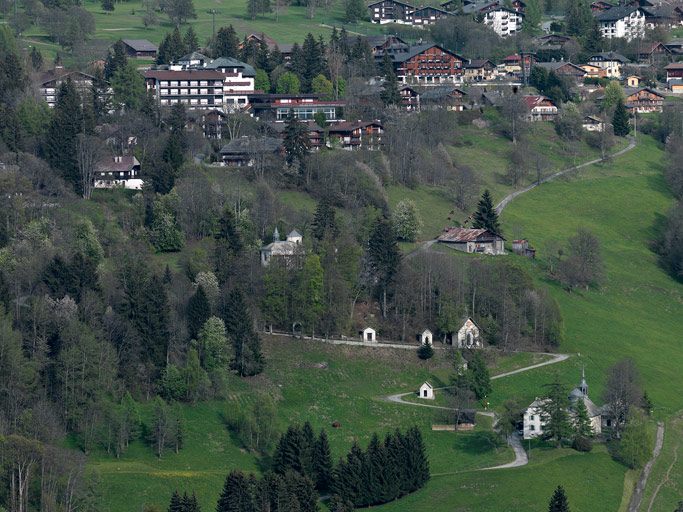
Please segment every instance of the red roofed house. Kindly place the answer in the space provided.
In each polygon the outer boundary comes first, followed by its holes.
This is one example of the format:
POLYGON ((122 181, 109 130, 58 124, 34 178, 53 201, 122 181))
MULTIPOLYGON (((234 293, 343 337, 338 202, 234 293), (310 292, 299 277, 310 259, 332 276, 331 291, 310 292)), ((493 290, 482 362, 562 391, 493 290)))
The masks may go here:
POLYGON ((469 253, 479 253, 493 255, 500 255, 505 254, 504 243, 504 238, 485 229, 477 229, 469 228, 453 227, 451 228, 446 228, 442 234, 438 237, 437 241, 445 245, 454 249, 469 253))
POLYGON ((529 110, 527 117, 528 121, 553 121, 558 113, 558 109, 555 103, 550 99, 544 96, 538 95, 525 95, 523 98, 529 110))

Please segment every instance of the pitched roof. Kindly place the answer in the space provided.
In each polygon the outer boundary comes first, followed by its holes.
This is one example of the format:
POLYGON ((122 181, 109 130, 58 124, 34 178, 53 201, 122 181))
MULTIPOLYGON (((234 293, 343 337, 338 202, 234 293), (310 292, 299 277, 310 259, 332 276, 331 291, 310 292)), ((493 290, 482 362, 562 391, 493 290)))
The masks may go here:
POLYGON ((466 63, 465 63, 464 67, 470 69, 477 69, 486 66, 487 63, 495 67, 495 66, 492 61, 491 61, 487 59, 471 59, 466 63))
POLYGON ((123 39, 122 42, 131 48, 136 51, 145 52, 154 52, 158 51, 158 47, 150 41, 143 39, 123 39))
POLYGON ((431 43, 423 44, 411 46, 409 47, 407 52, 399 53, 389 53, 390 58, 395 62, 404 62, 418 55, 431 48, 435 47, 461 60, 465 61, 468 59, 465 59, 459 55, 446 49, 439 45, 431 43))
POLYGON ((265 152, 276 152, 280 149, 282 142, 279 138, 269 137, 261 137, 259 138, 246 136, 238 138, 232 140, 223 146, 219 152, 223 155, 241 155, 246 154, 255 150, 265 152))
POLYGON ((641 9, 636 6, 631 6, 625 5, 623 6, 617 6, 613 7, 601 12, 595 17, 598 22, 607 22, 616 21, 625 18, 629 16, 634 12, 641 9))
POLYGON ((134 155, 125 155, 120 157, 108 157, 99 161, 96 166, 98 172, 118 172, 129 171, 135 166, 140 166, 140 163, 134 155))
POLYGON ((409 7, 413 9, 414 9, 414 6, 410 4, 396 0, 380 0, 367 5, 368 8, 385 2, 398 4, 401 5, 409 7))
POLYGON ((251 65, 230 57, 220 57, 206 64, 204 68, 208 69, 231 68, 242 68, 242 75, 246 77, 255 77, 256 73, 254 68, 251 65))
POLYGON ((41 85, 54 80, 65 80, 69 77, 73 75, 83 78, 86 80, 95 80, 95 77, 86 73, 79 71, 69 71, 62 68, 55 68, 47 71, 41 74, 39 79, 41 85))
POLYGON ((481 242, 486 241, 492 241, 501 239, 505 240, 502 237, 482 228, 472 228, 453 227, 449 228, 446 228, 443 233, 436 239, 441 242, 454 243, 464 243, 477 241, 481 242))
POLYGON ((630 88, 626 87, 625 89, 624 87, 624 93, 627 97, 638 93, 642 91, 645 91, 649 93, 653 94, 662 98, 664 97, 664 95, 651 88, 647 87, 642 87, 630 88))
POLYGON ((671 63, 664 67, 666 68, 663 69, 668 70, 683 70, 683 62, 678 62, 674 63, 671 63))
POLYGON ((210 59, 206 56, 198 52, 194 51, 190 53, 183 56, 178 59, 179 63, 181 61, 187 61, 198 60, 209 61, 210 59))
POLYGON ((440 86, 430 87, 424 91, 421 95, 421 100, 426 101, 438 101, 443 99, 447 97, 456 91, 464 95, 468 94, 457 87, 451 86, 445 85, 447 86, 440 86))
POLYGON ((151 69, 144 72, 144 78, 154 78, 158 80, 222 80, 226 77, 222 73, 216 70, 202 69, 172 70, 151 69))
POLYGON ((427 381, 422 384, 421 388, 425 386, 426 386, 431 389, 433 389, 433 386, 427 381))
POLYGON ((620 54, 616 52, 611 51, 609 52, 603 52, 597 53, 591 56, 589 60, 592 61, 618 61, 622 63, 626 63, 631 62, 627 58, 620 54))
POLYGON ((546 101, 549 101, 554 107, 555 105, 553 101, 549 98, 545 96, 539 95, 524 95, 523 99, 529 109, 531 109, 537 106, 546 101))
POLYGON ((585 74, 585 70, 577 65, 567 61, 556 61, 552 62, 537 62, 533 65, 547 69, 549 71, 555 71, 565 66, 569 66, 585 74))

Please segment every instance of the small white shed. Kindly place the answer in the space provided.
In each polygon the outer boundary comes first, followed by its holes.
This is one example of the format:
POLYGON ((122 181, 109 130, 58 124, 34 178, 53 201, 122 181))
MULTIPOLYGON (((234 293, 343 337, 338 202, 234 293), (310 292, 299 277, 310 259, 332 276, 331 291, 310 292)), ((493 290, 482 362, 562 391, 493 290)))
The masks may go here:
POLYGON ((432 332, 428 329, 425 329, 422 333, 418 334, 418 340, 421 344, 422 345, 430 345, 430 347, 433 343, 433 336, 432 332))
POLYGON ((376 336, 376 332, 373 328, 369 327, 367 327, 361 331, 359 331, 359 333, 361 337, 361 341, 368 342, 373 342, 373 343, 377 341, 376 336))
POLYGON ((482 344, 479 327, 474 322, 471 318, 467 318, 463 325, 457 333, 457 348, 466 348, 470 349, 477 348, 482 348, 482 344))
POLYGON ((423 385, 419 388, 419 392, 418 394, 420 398, 433 400, 434 398, 434 390, 432 386, 429 382, 426 382, 422 384, 423 385))

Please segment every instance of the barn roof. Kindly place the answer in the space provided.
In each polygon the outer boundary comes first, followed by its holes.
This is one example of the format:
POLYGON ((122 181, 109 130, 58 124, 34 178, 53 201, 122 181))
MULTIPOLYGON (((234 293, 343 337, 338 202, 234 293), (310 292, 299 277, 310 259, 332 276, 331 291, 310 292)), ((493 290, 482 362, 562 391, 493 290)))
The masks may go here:
POLYGON ((158 51, 158 47, 150 41, 143 39, 123 39, 122 42, 131 48, 135 51, 144 52, 154 52, 158 51))
POLYGON ((439 242, 453 243, 482 242, 488 241, 504 240, 504 238, 485 229, 468 228, 456 227, 446 228, 442 234, 438 238, 439 242))

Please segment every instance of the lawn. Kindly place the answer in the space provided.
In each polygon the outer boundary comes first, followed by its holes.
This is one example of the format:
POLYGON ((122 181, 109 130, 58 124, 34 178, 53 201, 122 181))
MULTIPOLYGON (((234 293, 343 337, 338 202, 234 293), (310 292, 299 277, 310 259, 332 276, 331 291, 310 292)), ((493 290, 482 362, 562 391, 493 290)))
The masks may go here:
POLYGON ((184 447, 179 454, 167 453, 160 461, 154 456, 151 449, 138 440, 119 461, 103 453, 93 453, 90 466, 98 476, 102 498, 101 511, 106 512, 127 512, 140 510, 144 504, 155 504, 165 509, 173 489, 196 490, 204 510, 212 510, 226 474, 233 467, 255 472, 263 468, 263 460, 242 449, 226 427, 226 420, 252 404, 254 392, 268 392, 278 400, 278 425, 282 431, 291 423, 310 421, 316 429, 323 428, 327 430, 335 459, 343 455, 356 440, 363 445, 367 444, 373 432, 383 433, 417 424, 423 432, 433 473, 449 473, 505 463, 513 459, 512 451, 504 446, 494 446, 489 435, 490 418, 483 418, 475 431, 467 433, 431 432, 431 424, 442 420, 433 410, 383 402, 380 397, 405 389, 415 388, 425 380, 437 382, 447 378, 451 362, 446 351, 441 351, 429 362, 420 361, 413 351, 329 345, 278 338, 263 340, 268 366, 264 375, 249 380, 231 379, 229 400, 181 407, 186 430, 184 447), (342 428, 331 428, 332 421, 339 421, 342 428))
MULTIPOLYGON (((310 32, 316 36, 321 35, 328 37, 333 26, 340 28, 344 26, 350 35, 380 33, 381 28, 366 21, 350 25, 344 24, 343 2, 333 2, 330 8, 318 8, 312 20, 308 16, 306 7, 292 6, 282 8, 278 17, 273 13, 252 20, 246 16, 246 0, 193 0, 197 18, 189 21, 200 39, 202 45, 211 37, 213 26, 211 10, 216 9, 215 22, 216 31, 222 26, 233 25, 240 38, 250 33, 265 33, 281 44, 301 43, 306 35, 310 32)), ((166 33, 173 30, 173 26, 165 15, 159 14, 159 24, 155 26, 145 27, 143 23, 144 12, 142 2, 138 0, 116 4, 116 10, 110 13, 103 11, 99 1, 85 0, 83 6, 92 13, 95 19, 96 27, 94 38, 113 42, 119 38, 146 39, 158 44, 166 33)), ((59 47, 47 40, 43 32, 36 26, 25 32, 24 37, 29 44, 35 44, 48 55, 53 56, 59 47)), ((186 25, 181 27, 182 31, 186 30, 186 25)))
POLYGON ((567 363, 512 377, 505 381, 505 389, 528 400, 538 394, 537 382, 560 370, 568 384, 575 384, 580 367, 585 365, 592 396, 598 401, 605 382, 606 369, 620 358, 632 356, 641 371, 646 389, 654 401, 656 417, 665 417, 683 408, 683 396, 677 391, 683 383, 680 351, 683 328, 683 286, 672 279, 659 267, 651 246, 657 236, 662 217, 673 202, 662 177, 662 151, 651 138, 641 138, 639 147, 608 164, 593 166, 571 180, 546 184, 514 201, 502 215, 503 227, 522 226, 524 235, 538 249, 536 262, 519 261, 535 273, 539 282, 545 282, 543 263, 552 244, 562 243, 581 226, 592 230, 601 240, 606 268, 606 282, 600 289, 568 293, 552 282, 545 283, 560 305, 564 321, 564 342, 559 350, 581 354, 567 363))

